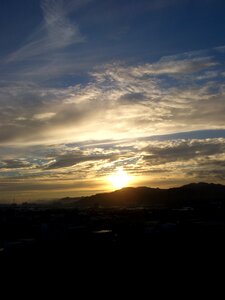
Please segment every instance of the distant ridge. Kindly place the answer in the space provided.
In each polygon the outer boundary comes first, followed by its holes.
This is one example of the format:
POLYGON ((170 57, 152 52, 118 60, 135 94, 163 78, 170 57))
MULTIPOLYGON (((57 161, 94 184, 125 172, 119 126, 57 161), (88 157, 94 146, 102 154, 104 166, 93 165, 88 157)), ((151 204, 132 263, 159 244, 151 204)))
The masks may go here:
POLYGON ((220 205, 224 206, 225 200, 225 186, 220 184, 198 182, 200 183, 191 183, 183 186, 166 189, 143 187, 128 187, 108 193, 102 193, 90 196, 77 198, 63 198, 57 202, 61 205, 70 206, 79 208, 96 207, 108 208, 111 207, 122 207, 126 208, 137 207, 163 208, 172 207, 177 208, 185 206, 198 207, 212 206, 214 207, 220 205))
POLYGON ((225 188, 225 186, 221 184, 208 183, 202 182, 198 182, 200 183, 192 183, 185 185, 184 185, 181 187, 179 188, 194 188, 198 189, 205 188, 223 188, 221 189, 225 188))

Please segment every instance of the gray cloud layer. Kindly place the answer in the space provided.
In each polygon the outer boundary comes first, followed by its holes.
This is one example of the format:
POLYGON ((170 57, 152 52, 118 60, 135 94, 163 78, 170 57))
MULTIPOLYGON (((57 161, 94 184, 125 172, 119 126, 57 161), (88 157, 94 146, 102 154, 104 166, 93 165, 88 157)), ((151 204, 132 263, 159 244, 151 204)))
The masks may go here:
POLYGON ((82 141, 89 139, 105 139, 109 136, 113 139, 146 136, 156 134, 165 134, 180 131, 189 131, 203 129, 224 129, 224 122, 225 106, 224 102, 225 92, 225 82, 219 75, 223 70, 223 65, 210 55, 201 57, 201 53, 187 54, 164 58, 152 65, 146 64, 135 66, 130 66, 115 64, 103 66, 90 74, 92 76, 87 84, 61 88, 53 88, 41 86, 37 83, 19 82, 13 84, 1 83, 0 88, 0 144, 6 144, 29 143, 29 144, 82 141), (214 77, 208 77, 208 72, 214 72, 214 77))

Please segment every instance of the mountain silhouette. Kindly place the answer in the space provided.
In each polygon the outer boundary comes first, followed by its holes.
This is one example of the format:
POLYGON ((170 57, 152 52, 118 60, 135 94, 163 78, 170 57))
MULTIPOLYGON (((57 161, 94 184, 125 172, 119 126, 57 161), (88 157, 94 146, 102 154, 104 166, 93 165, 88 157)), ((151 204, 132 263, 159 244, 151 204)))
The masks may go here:
POLYGON ((62 205, 80 208, 95 207, 99 207, 108 208, 112 207, 137 208, 135 207, 163 208, 200 207, 207 207, 224 206, 225 200, 225 185, 218 184, 199 182, 201 183, 191 183, 180 187, 165 189, 145 187, 128 187, 108 193, 102 193, 90 196, 78 198, 69 198, 69 197, 62 199, 58 202, 62 205))

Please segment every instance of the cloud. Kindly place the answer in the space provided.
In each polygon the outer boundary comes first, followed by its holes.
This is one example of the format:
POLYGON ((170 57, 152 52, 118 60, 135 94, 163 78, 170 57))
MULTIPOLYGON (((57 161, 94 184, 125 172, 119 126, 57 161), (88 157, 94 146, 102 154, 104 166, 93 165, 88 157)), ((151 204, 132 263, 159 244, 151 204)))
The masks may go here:
POLYGON ((219 52, 224 53, 225 53, 225 45, 217 47, 214 48, 214 49, 219 52))
POLYGON ((131 69, 131 71, 134 75, 134 76, 157 75, 167 74, 168 75, 179 74, 194 73, 204 69, 213 67, 217 65, 218 63, 214 61, 213 61, 211 57, 202 57, 192 58, 180 59, 176 57, 173 56, 171 60, 165 59, 166 58, 162 59, 157 63, 153 64, 146 64, 140 67, 134 68, 131 69))
POLYGON ((44 112, 46 113, 35 114, 33 117, 34 119, 39 120, 43 120, 50 119, 55 116, 55 113, 49 112, 44 112))
POLYGON ((87 83, 66 87, 53 88, 35 83, 17 82, 13 85, 5 83, 0 86, 0 144, 25 143, 29 144, 66 143, 80 142, 93 139, 98 140, 108 139, 109 135, 113 140, 145 137, 153 135, 162 135, 176 133, 179 127, 179 132, 212 129, 224 129, 224 121, 225 107, 224 103, 225 89, 225 83, 222 78, 207 76, 202 81, 198 78, 208 72, 221 72, 222 65, 210 55, 201 57, 202 52, 174 56, 161 59, 153 64, 141 64, 134 66, 116 63, 100 66, 90 73, 87 83))
POLYGON ((33 166, 31 163, 21 159, 8 159, 0 161, 0 169, 22 169, 29 168, 33 166))
POLYGON ((50 164, 47 168, 48 169, 54 169, 70 167, 80 163, 87 162, 101 161, 105 161, 113 158, 116 155, 106 155, 102 154, 94 155, 83 155, 81 151, 79 154, 70 154, 64 155, 60 157, 56 158, 56 161, 50 164))
POLYGON ((117 62, 96 67, 88 76, 84 83, 65 87, 53 87, 35 82, 21 81, 12 82, 0 81, 0 153, 1 157, 0 168, 0 182, 3 194, 10 192, 10 188, 21 195, 27 191, 32 193, 36 191, 55 195, 53 189, 57 183, 64 189, 78 189, 80 181, 87 181, 80 183, 84 190, 88 190, 88 181, 92 187, 94 182, 101 182, 106 186, 106 177, 121 165, 129 173, 137 178, 136 185, 168 186, 198 180, 224 182, 224 173, 225 145, 224 139, 225 89, 224 77, 210 75, 224 73, 222 61, 213 57, 210 52, 187 53, 161 59, 155 63, 130 65, 117 62))
POLYGON ((67 18, 67 13, 63 5, 63 1, 51 0, 45 0, 42 2, 42 6, 46 28, 50 44, 49 46, 55 48, 60 48, 65 47, 73 43, 84 41, 84 37, 81 36, 78 27, 70 22, 68 16, 67 18))
POLYGON ((137 93, 133 92, 135 93, 129 93, 125 94, 120 97, 119 96, 118 102, 120 102, 122 104, 133 104, 138 103, 142 101, 145 101, 146 99, 146 95, 142 93, 137 93))
POLYGON ((196 159, 200 158, 204 158, 206 159, 210 156, 212 156, 221 154, 225 154, 225 139, 207 139, 203 140, 176 140, 161 142, 151 144, 141 150, 145 153, 143 157, 150 165, 155 165, 174 162, 181 161, 187 161, 196 159))
MULTIPOLYGON (((84 37, 80 32, 78 25, 70 21, 69 16, 70 11, 67 10, 65 4, 63 0, 42 0, 41 6, 43 13, 43 22, 29 38, 23 46, 13 53, 8 56, 7 62, 14 62, 31 59, 40 56, 44 55, 48 55, 56 51, 67 47, 72 44, 83 42, 86 41, 84 37)), ((67 8, 69 7, 67 4, 67 8)))
MULTIPOLYGON (((20 158, 3 159, 0 171, 0 176, 1 190, 6 193, 9 191, 23 195, 25 191, 34 193, 36 191, 43 193, 46 189, 50 194, 63 189, 65 195, 70 190, 82 189, 87 190, 102 183, 106 184, 105 177, 112 173, 117 167, 121 166, 132 175, 136 177, 136 185, 143 183, 154 186, 161 185, 171 186, 178 183, 182 183, 199 180, 210 181, 224 183, 225 166, 224 162, 225 156, 225 138, 200 139, 194 139, 185 140, 143 141, 133 140, 121 142, 117 140, 117 144, 92 146, 88 145, 80 147, 72 147, 72 145, 49 145, 48 147, 36 146, 31 149, 24 149, 18 156, 25 155, 27 160, 20 158)), ((10 157, 14 154, 9 153, 10 157)))

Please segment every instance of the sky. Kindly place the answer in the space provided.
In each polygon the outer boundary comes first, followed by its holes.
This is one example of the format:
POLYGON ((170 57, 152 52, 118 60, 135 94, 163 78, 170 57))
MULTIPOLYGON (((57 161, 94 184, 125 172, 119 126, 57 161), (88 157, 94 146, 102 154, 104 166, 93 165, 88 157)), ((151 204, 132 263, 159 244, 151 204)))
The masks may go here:
POLYGON ((0 5, 0 202, 24 201, 86 195, 113 190, 107 179, 121 169, 130 176, 129 185, 166 188, 201 181, 225 184, 225 1, 220 0, 36 0, 1 0, 0 5))

